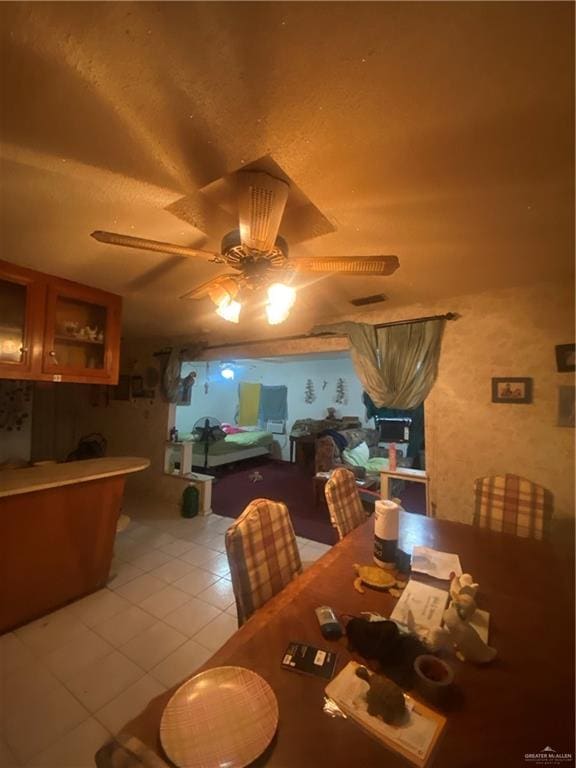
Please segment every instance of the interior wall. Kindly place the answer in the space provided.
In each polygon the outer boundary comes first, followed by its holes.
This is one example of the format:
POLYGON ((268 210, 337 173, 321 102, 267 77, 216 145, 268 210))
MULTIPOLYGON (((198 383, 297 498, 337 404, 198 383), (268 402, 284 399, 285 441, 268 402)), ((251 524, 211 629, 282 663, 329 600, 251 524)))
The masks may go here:
POLYGON ((28 382, 22 382, 15 380, 0 380, 0 463, 7 462, 28 462, 31 454, 31 419, 33 395, 32 390, 28 382))
MULTIPOLYGON (((365 422, 365 410, 362 400, 362 387, 355 373, 350 356, 344 352, 342 358, 328 359, 313 356, 308 359, 248 360, 234 360, 235 380, 226 380, 221 375, 220 361, 211 361, 207 367, 206 362, 187 363, 183 364, 183 376, 194 370, 197 374, 191 397, 191 406, 177 406, 175 423, 180 433, 190 431, 197 420, 205 416, 214 416, 222 422, 235 423, 238 406, 238 387, 241 382, 259 383, 270 386, 286 384, 288 409, 287 434, 296 420, 311 418, 316 419, 325 418, 327 407, 335 407, 337 415, 355 415, 365 422), (339 378, 345 381, 345 403, 336 404, 336 385, 339 378), (305 402, 305 390, 308 379, 313 383, 315 400, 311 403, 305 402)), ((289 460, 289 441, 287 435, 279 435, 276 440, 282 449, 282 459, 289 460)))
MULTIPOLYGON (((438 377, 426 404, 426 449, 431 501, 438 516, 470 523, 473 509, 473 479, 487 474, 513 472, 538 482, 554 492, 556 516, 574 515, 574 429, 556 426, 558 386, 574 383, 574 374, 556 372, 555 345, 574 342, 572 285, 566 284, 543 284, 457 297, 447 302, 411 305, 400 310, 375 310, 342 318, 374 323, 398 320, 453 311, 461 317, 446 324, 438 377), (491 403, 491 377, 524 376, 533 377, 534 399, 531 405, 491 403)), ((116 403, 98 407, 90 406, 87 386, 76 385, 82 396, 74 401, 77 436, 96 428, 108 437, 110 455, 148 456, 152 463, 151 469, 133 476, 128 485, 142 494, 162 496, 166 482, 175 482, 162 476, 164 444, 170 419, 170 407, 157 396, 154 402, 116 403)), ((304 339, 260 345, 257 350, 262 356, 298 354, 346 345, 344 341, 304 339)), ((156 362, 151 353, 162 347, 164 341, 124 344, 123 365, 138 370, 156 362)), ((239 347, 227 351, 236 359, 247 358, 255 350, 239 347)), ((193 389, 192 401, 203 391, 201 378, 193 389)), ((307 415, 318 416, 315 402, 307 415)))
POLYGON ((473 480, 478 477, 495 474, 514 473, 543 485, 554 493, 556 516, 574 516, 574 428, 557 426, 559 386, 574 384, 574 374, 556 372, 555 345, 574 342, 574 314, 573 291, 571 284, 549 284, 466 296, 450 303, 449 309, 460 314, 460 319, 447 323, 443 344, 438 378, 426 405, 427 463, 432 475, 432 500, 440 517, 470 522, 473 514, 473 480), (491 402, 491 377, 529 377, 533 379, 533 404, 501 404, 491 402))

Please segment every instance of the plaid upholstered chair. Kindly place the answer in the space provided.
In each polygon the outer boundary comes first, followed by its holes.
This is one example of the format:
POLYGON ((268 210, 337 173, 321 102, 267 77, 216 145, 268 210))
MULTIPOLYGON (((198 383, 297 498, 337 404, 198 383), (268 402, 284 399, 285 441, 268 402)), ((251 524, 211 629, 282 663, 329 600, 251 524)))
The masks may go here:
POLYGON ((336 468, 325 486, 325 495, 332 525, 337 531, 340 540, 367 519, 367 515, 363 508, 353 472, 343 468, 336 468))
POLYGON ((293 528, 286 505, 266 499, 256 499, 251 502, 237 519, 228 529, 225 536, 225 543, 240 626, 259 608, 280 591, 297 575, 302 572, 302 565, 293 528))
POLYGON ((522 537, 541 540, 547 537, 553 512, 553 497, 550 491, 528 480, 511 474, 500 476, 483 477, 476 480, 474 485, 475 507, 473 523, 478 526, 500 532, 509 533, 522 537))

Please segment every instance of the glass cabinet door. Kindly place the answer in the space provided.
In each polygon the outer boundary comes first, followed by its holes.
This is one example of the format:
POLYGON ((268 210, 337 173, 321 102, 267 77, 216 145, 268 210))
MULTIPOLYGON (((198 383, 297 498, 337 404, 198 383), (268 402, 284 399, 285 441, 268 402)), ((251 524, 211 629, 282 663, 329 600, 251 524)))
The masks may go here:
POLYGON ((26 324, 28 287, 23 284, 0 278, 0 364, 21 364, 25 362, 26 352, 26 324))
POLYGON ((85 301, 58 295, 56 298, 54 335, 52 348, 49 353, 52 364, 61 368, 79 370, 91 369, 101 371, 105 368, 105 360, 107 317, 107 307, 85 301))

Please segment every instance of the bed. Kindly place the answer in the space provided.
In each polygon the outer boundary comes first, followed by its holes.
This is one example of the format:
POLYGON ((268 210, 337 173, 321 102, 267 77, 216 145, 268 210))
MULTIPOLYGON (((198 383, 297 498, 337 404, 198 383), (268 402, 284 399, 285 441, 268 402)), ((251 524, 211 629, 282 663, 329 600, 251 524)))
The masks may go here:
MULTIPOLYGON (((254 457, 266 455, 270 453, 274 436, 271 432, 263 431, 245 431, 227 435, 224 439, 210 443, 207 460, 207 468, 216 467, 254 457)), ((205 467, 205 443, 193 442, 192 461, 192 466, 205 467)))

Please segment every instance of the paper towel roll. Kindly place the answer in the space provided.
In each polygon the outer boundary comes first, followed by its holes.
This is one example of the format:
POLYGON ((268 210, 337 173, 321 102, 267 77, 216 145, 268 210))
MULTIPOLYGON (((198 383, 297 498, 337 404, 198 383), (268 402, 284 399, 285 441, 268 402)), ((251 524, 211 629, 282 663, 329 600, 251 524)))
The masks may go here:
POLYGON ((377 500, 375 503, 375 535, 379 538, 385 540, 397 540, 399 528, 399 512, 400 508, 398 504, 391 500, 377 500))
POLYGON ((393 567, 395 560, 399 527, 399 512, 400 508, 398 504, 390 500, 377 500, 375 504, 374 535, 375 533, 374 548, 374 561, 379 565, 386 567, 393 567))

